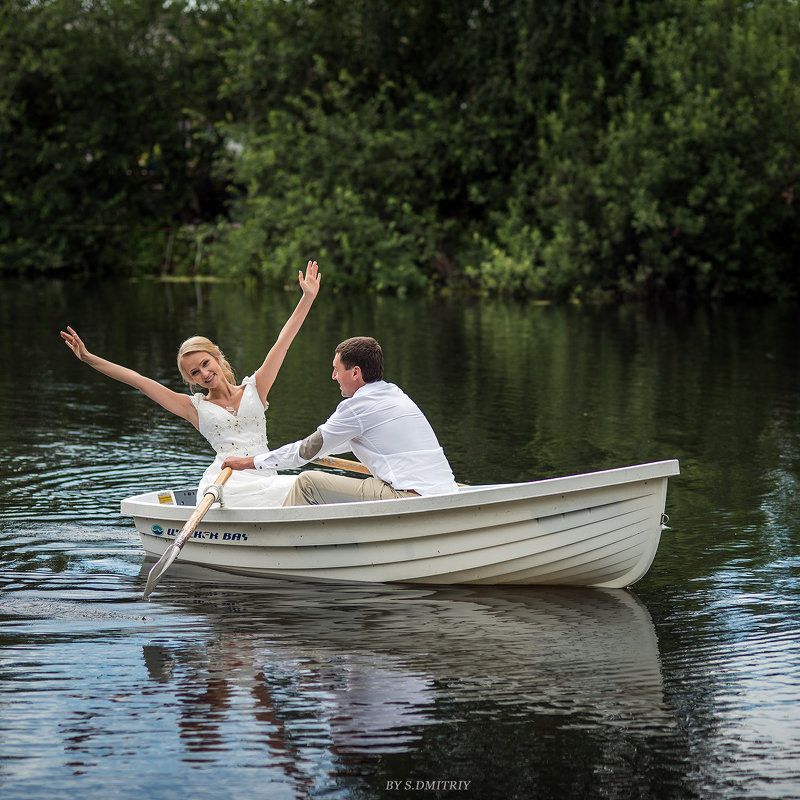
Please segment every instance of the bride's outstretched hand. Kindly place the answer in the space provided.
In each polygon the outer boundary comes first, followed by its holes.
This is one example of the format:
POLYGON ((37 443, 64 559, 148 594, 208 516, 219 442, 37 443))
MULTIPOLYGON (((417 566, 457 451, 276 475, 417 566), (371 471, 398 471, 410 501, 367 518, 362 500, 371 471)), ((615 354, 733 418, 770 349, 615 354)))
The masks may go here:
POLYGON ((64 331, 60 331, 60 335, 67 345, 80 360, 84 361, 89 354, 89 352, 80 338, 73 328, 67 325, 67 332, 64 331))
POLYGON ((304 296, 308 296, 313 300, 316 296, 319 290, 321 275, 318 271, 318 266, 316 261, 309 261, 307 267, 305 276, 301 269, 298 274, 299 283, 304 296))

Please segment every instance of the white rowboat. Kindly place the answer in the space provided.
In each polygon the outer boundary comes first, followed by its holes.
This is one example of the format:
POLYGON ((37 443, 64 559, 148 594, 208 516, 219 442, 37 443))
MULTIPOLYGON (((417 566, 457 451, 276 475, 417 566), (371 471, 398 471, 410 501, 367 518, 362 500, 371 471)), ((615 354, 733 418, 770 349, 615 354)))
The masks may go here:
MULTIPOLYGON (((242 575, 305 578, 340 581, 399 582, 430 584, 524 584, 624 588, 644 577, 656 554, 664 521, 668 477, 680 474, 677 459, 524 483, 466 486, 452 494, 376 501, 293 507, 233 508, 213 505, 181 552, 180 561, 242 575)), ((122 500, 121 513, 132 516, 147 555, 158 559, 175 540, 195 506, 180 504, 185 496, 195 497, 192 492, 150 492, 122 500)))

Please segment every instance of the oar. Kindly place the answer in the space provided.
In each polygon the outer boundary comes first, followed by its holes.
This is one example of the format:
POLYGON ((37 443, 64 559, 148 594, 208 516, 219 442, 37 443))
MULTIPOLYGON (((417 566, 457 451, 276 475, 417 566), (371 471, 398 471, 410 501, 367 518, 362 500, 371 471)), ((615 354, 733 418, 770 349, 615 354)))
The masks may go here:
POLYGON ((150 570, 143 595, 143 599, 147 599, 164 574, 178 556, 185 543, 190 537, 212 504, 219 499, 219 489, 228 479, 232 473, 232 468, 226 467, 204 493, 202 499, 171 546, 167 549, 159 560, 150 570))
MULTIPOLYGON (((370 471, 363 463, 356 461, 330 456, 316 458, 311 462, 318 465, 371 475, 370 471)), ((458 483, 459 488, 468 484, 458 483)))
POLYGON ((327 456, 314 459, 312 463, 328 467, 366 474, 371 474, 370 470, 361 462, 330 456, 327 456))

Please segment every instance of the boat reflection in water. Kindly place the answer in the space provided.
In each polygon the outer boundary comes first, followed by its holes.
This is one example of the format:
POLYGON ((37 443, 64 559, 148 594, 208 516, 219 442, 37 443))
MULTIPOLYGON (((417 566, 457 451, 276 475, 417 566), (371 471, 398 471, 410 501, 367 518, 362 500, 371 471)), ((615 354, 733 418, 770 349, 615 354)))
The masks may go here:
POLYGON ((451 723, 468 715, 569 715, 569 726, 672 727, 671 715, 665 707, 657 641, 649 612, 633 593, 625 590, 473 587, 424 588, 397 585, 327 584, 242 578, 205 580, 216 572, 176 563, 155 601, 160 607, 196 611, 209 623, 202 640, 182 638, 148 645, 143 653, 151 680, 176 683, 181 704, 182 734, 196 750, 215 746, 225 715, 244 713, 265 723, 270 746, 296 764, 304 747, 324 745, 331 753, 404 751, 432 724, 451 723))

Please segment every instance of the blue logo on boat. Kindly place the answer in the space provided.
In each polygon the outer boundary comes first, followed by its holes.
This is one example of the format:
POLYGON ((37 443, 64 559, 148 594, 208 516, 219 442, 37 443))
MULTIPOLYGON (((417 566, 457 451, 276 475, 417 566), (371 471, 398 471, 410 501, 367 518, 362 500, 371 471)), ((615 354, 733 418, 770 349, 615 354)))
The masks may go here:
POLYGON ((156 524, 152 526, 152 531, 156 536, 160 536, 163 535, 164 531, 162 527, 161 526, 156 524))

